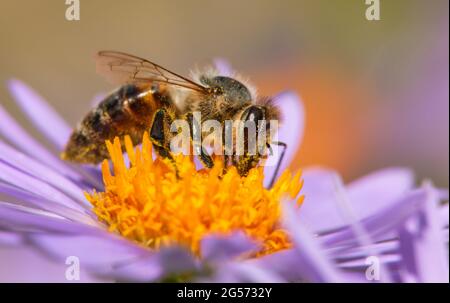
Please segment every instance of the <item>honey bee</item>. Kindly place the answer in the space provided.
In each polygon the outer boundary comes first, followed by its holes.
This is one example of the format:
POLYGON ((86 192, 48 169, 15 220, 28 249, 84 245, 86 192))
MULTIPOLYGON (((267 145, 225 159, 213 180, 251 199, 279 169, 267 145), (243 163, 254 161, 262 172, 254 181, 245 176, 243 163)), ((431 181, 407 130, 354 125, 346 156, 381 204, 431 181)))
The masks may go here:
MULTIPOLYGON (((256 98, 251 88, 234 78, 220 75, 213 71, 206 72, 197 76, 197 81, 190 80, 146 59, 116 51, 100 51, 96 57, 97 72, 112 82, 122 86, 108 96, 87 114, 74 130, 61 156, 65 160, 79 163, 96 164, 109 157, 105 141, 129 135, 134 146, 140 143, 144 132, 149 130, 150 138, 155 150, 161 157, 169 159, 174 162, 169 143, 174 135, 170 130, 170 126, 175 119, 183 119, 193 124, 192 112, 200 111, 202 121, 212 119, 222 122, 226 120, 255 121, 255 123, 262 120, 268 121, 265 125, 267 127, 270 120, 279 120, 281 114, 270 98, 256 98)), ((259 152, 254 155, 245 154, 233 156, 224 156, 225 167, 231 165, 235 166, 240 175, 244 176, 265 157, 265 153, 259 152)), ((198 158, 206 167, 211 168, 214 164, 212 156, 202 147, 198 158)), ((284 147, 278 162, 271 184, 275 178, 287 145, 282 142, 271 142, 269 132, 265 148, 271 150, 271 143, 284 147)))

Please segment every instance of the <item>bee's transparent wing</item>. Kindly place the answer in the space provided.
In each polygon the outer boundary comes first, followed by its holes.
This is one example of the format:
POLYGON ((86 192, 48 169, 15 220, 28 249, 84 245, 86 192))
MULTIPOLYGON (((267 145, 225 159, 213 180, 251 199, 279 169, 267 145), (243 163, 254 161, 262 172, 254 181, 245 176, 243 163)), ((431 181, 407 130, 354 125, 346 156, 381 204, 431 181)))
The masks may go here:
POLYGON ((131 83, 145 83, 150 84, 154 82, 164 83, 194 90, 202 93, 206 93, 206 89, 205 87, 166 69, 159 65, 145 59, 135 56, 120 52, 112 51, 99 51, 96 57, 96 68, 98 73, 106 77, 111 82, 116 84, 131 83))

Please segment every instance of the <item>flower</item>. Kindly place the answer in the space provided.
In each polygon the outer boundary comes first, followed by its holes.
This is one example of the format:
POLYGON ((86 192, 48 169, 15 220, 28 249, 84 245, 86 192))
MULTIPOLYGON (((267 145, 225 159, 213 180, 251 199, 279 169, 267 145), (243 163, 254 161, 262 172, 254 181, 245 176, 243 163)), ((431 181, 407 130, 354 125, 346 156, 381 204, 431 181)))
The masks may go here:
MULTIPOLYGON (((249 236, 264 243, 261 253, 269 253, 288 248, 290 244, 284 231, 277 225, 280 219, 281 207, 280 201, 284 193, 288 193, 292 199, 297 197, 302 185, 299 172, 293 179, 287 170, 271 189, 264 188, 262 168, 253 168, 246 177, 240 177, 236 169, 232 167, 222 174, 223 166, 218 160, 212 169, 197 170, 193 161, 187 156, 181 154, 174 157, 179 171, 178 176, 172 163, 159 159, 153 160, 149 135, 144 134, 141 148, 133 149, 130 137, 126 136, 124 141, 131 164, 129 168, 125 165, 120 139, 116 137, 114 143, 106 142, 114 168, 114 175, 111 174, 108 161, 102 162, 102 169, 105 186, 105 192, 86 194, 87 199, 92 203, 95 215, 108 225, 110 231, 116 231, 125 237, 148 247, 156 249, 171 244, 182 244, 190 248, 193 253, 200 254, 200 243, 204 236, 213 233, 227 233, 237 230, 242 230, 249 236)), ((298 200, 299 205, 303 199, 302 195, 298 200)))
MULTIPOLYGON (((412 172, 402 168, 383 169, 344 186, 337 172, 322 168, 310 168, 303 171, 304 186, 301 191, 306 197, 300 209, 293 207, 296 203, 288 199, 282 204, 281 228, 288 233, 290 246, 282 250, 271 250, 256 257, 266 239, 245 230, 224 234, 217 233, 201 234, 199 241, 180 241, 202 257, 195 256, 183 246, 171 243, 155 251, 143 245, 135 235, 129 240, 107 229, 117 229, 122 233, 119 220, 106 220, 112 209, 105 212, 106 197, 115 197, 115 203, 123 203, 125 199, 117 199, 123 192, 125 183, 114 189, 112 183, 134 180, 130 174, 145 169, 134 164, 136 154, 150 151, 146 146, 134 155, 129 148, 131 168, 123 167, 122 159, 113 160, 115 170, 122 168, 120 174, 108 175, 107 166, 102 165, 107 187, 103 188, 99 169, 72 165, 62 161, 30 135, 0 106, 0 132, 11 144, 0 141, 0 218, 0 245, 28 246, 55 261, 64 261, 69 256, 77 256, 83 268, 103 279, 122 281, 159 281, 164 280, 277 282, 290 281, 335 282, 365 282, 370 281, 401 282, 448 282, 448 204, 440 203, 448 198, 448 191, 435 188, 429 181, 416 189, 412 172), (85 199, 84 191, 94 206, 85 199), (100 222, 95 213, 104 219, 100 222)), ((70 128, 33 90, 18 80, 13 80, 9 82, 10 90, 31 121, 57 150, 61 150, 70 133, 70 128)), ((280 139, 295 149, 288 149, 287 159, 291 159, 301 141, 298 136, 303 131, 303 110, 297 97, 291 92, 279 95, 281 109, 285 116, 286 125, 280 130, 280 139)), ((284 178, 290 179, 282 175, 276 184, 290 184, 284 178)), ((255 169, 253 178, 262 178, 261 169, 255 169)), ((110 146, 110 151, 119 156, 118 147, 110 146)), ((164 163, 156 161, 152 165, 164 168, 164 163)), ((200 171, 195 178, 202 178, 200 171)), ((186 169, 192 169, 186 161, 186 169)), ((259 187, 259 193, 267 191, 259 187)))
MULTIPOLYGON (((176 272, 178 277, 187 272, 195 272, 200 276, 203 271, 222 263, 226 259, 245 254, 249 256, 260 253, 263 246, 245 233, 233 232, 226 234, 210 234, 194 242, 202 258, 201 262, 181 245, 169 245, 156 251, 135 243, 108 231, 108 226, 99 221, 92 206, 82 193, 88 193, 89 198, 98 195, 105 190, 102 183, 101 171, 96 168, 77 166, 62 161, 28 134, 4 109, 0 108, 0 133, 16 147, 0 141, 1 156, 0 191, 6 196, 4 203, 0 204, 1 235, 0 242, 6 245, 20 245, 27 243, 51 259, 63 261, 69 256, 77 256, 84 268, 88 268, 90 272, 109 279, 133 281, 150 281, 163 279, 176 272), (95 195, 91 189, 97 190, 95 195)), ((239 184, 241 191, 252 186, 252 191, 259 187, 260 194, 264 196, 262 206, 272 207, 265 221, 256 216, 266 226, 266 232, 273 233, 272 238, 266 239, 265 254, 288 245, 282 231, 274 224, 280 213, 280 205, 274 203, 284 190, 294 192, 300 190, 299 173, 294 179, 298 186, 291 186, 288 181, 289 177, 287 173, 282 176, 271 190, 264 189, 262 185, 262 169, 258 168, 250 173, 247 184, 232 182, 236 173, 234 169, 229 170, 224 179, 230 178, 231 185, 239 184)), ((50 142, 57 150, 61 150, 71 130, 66 124, 34 91, 18 80, 11 80, 9 85, 12 92, 23 106, 37 109, 26 112, 43 134, 47 134, 50 142), (37 114, 49 121, 44 123, 33 114, 37 114), (61 131, 64 135, 55 134, 55 130, 61 131)), ((287 104, 297 102, 295 94, 285 93, 279 96, 287 104)), ((249 227, 250 235, 258 236, 262 230, 249 227)), ((165 165, 158 159, 153 166, 161 168, 165 165)), ((207 172, 198 172, 198 179, 207 172)), ((192 163, 188 162, 187 168, 193 169, 192 163)), ((151 153, 147 147, 142 154, 151 153)), ((255 213, 250 208, 248 214, 255 213)), ((218 173, 211 170, 210 174, 218 173)), ((297 120, 294 125, 299 125, 297 120)))

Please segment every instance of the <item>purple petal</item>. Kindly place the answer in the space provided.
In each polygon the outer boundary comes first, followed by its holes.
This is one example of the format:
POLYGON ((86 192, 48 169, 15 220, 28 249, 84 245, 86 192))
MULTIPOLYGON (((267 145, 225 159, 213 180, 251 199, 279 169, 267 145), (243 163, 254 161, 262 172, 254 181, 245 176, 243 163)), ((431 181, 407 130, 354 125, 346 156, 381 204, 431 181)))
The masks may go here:
POLYGON ((222 58, 218 58, 214 59, 214 65, 217 70, 218 70, 219 74, 219 75, 224 76, 231 77, 233 74, 234 73, 232 68, 228 61, 222 58))
POLYGON ((58 189, 67 193, 71 196, 78 202, 83 205, 86 209, 90 209, 91 205, 86 200, 83 194, 83 189, 65 177, 61 175, 56 171, 21 153, 12 148, 0 141, 0 159, 11 166, 13 166, 53 186, 58 189))
MULTIPOLYGON (((339 267, 343 269, 359 270, 364 271, 366 270, 368 266, 366 262, 366 257, 362 258, 360 258, 355 260, 351 260, 340 262, 339 267)), ((397 254, 385 254, 387 255, 383 255, 377 256, 381 266, 381 264, 385 266, 390 265, 390 263, 398 263, 401 261, 401 257, 397 254)), ((379 275, 383 277, 383 274, 379 275)))
POLYGON ((305 278, 302 274, 303 270, 301 266, 297 261, 297 251, 294 249, 288 249, 256 258, 244 261, 243 262, 249 263, 268 270, 272 270, 278 276, 287 281, 299 281, 305 278))
POLYGON ((198 282, 230 283, 282 283, 287 281, 282 278, 275 272, 267 268, 259 266, 255 263, 243 262, 224 262, 215 270, 216 272, 213 276, 206 279, 202 279, 198 282))
POLYGON ((236 232, 228 236, 220 235, 209 235, 203 238, 201 242, 201 251, 202 259, 211 262, 216 262, 228 260, 243 254, 252 252, 258 248, 257 244, 242 232, 236 232))
POLYGON ((77 180, 80 178, 79 175, 69 168, 58 158, 51 153, 37 141, 26 132, 4 109, 0 104, 0 134, 6 138, 25 153, 34 158, 42 162, 65 175, 77 180))
MULTIPOLYGON (((338 199, 337 191, 338 185, 336 181, 339 177, 336 172, 322 168, 311 168, 305 170, 303 174, 304 184, 302 192, 305 196, 305 201, 301 208, 300 219, 310 228, 315 232, 323 232, 340 228, 349 224, 343 215, 343 211, 338 199), (317 220, 317 218, 327 218, 327 220, 317 220)), ((407 191, 412 188, 413 182, 413 176, 409 169, 395 168, 390 168, 378 171, 366 176, 351 183, 346 188, 345 193, 358 219, 364 219, 384 209, 396 201, 407 191)))
POLYGON ((32 245, 38 248, 48 255, 51 259, 63 261, 70 256, 75 256, 79 258, 80 262, 80 266, 84 266, 100 274, 106 275, 111 273, 115 264, 124 263, 141 258, 149 254, 149 251, 136 245, 125 239, 106 232, 98 232, 86 234, 51 234, 47 233, 37 234, 29 234, 28 238, 32 245))
POLYGON ((327 249, 327 251, 330 255, 339 260, 338 262, 342 262, 346 260, 364 258, 368 257, 367 251, 370 251, 377 255, 385 254, 390 253, 394 253, 398 252, 399 244, 397 240, 390 240, 385 242, 371 244, 370 247, 363 246, 351 247, 350 248, 338 246, 327 249))
MULTIPOLYGON (((52 217, 39 213, 31 213, 6 205, 0 204, 0 230, 13 231, 20 233, 27 237, 27 242, 38 248, 52 259, 57 261, 62 262, 69 256, 75 256, 79 258, 81 267, 86 267, 102 275, 114 275, 115 269, 132 263, 138 260, 143 260, 153 254, 150 251, 135 244, 125 239, 100 229, 62 219, 52 217)), ((172 269, 169 266, 172 261, 172 266, 178 266, 177 263, 182 261, 178 254, 178 261, 166 256, 165 259, 160 259, 164 266, 164 270, 172 269)))
POLYGON ((302 194, 306 197, 299 213, 300 220, 314 232, 320 232, 337 228, 346 224, 342 217, 338 204, 336 203, 335 182, 336 172, 329 170, 320 168, 304 169, 302 176, 304 183, 302 190, 302 194), (325 220, 318 220, 318 218, 328 218, 325 220))
MULTIPOLYGON (((242 262, 253 264, 263 269, 265 269, 280 277, 284 280, 292 282, 293 281, 301 282, 309 279, 308 277, 309 265, 304 266, 305 262, 299 263, 298 249, 288 249, 257 258, 243 261, 242 262)), ((342 281, 359 283, 367 281, 361 273, 349 273, 340 271, 339 275, 342 281)))
POLYGON ((19 245, 23 243, 23 237, 19 234, 13 232, 3 231, 0 230, 0 247, 3 246, 15 246, 19 245))
POLYGON ((0 283, 72 283, 113 282, 113 279, 100 279, 91 275, 84 266, 80 266, 80 280, 76 281, 72 280, 68 281, 65 274, 68 267, 65 262, 55 262, 50 260, 28 245, 16 247, 0 247, 0 271, 0 283))
POLYGON ((101 229, 65 219, 53 213, 50 213, 45 211, 8 203, 0 203, 0 230, 6 231, 23 232, 42 232, 66 234, 93 233, 103 232, 101 229))
POLYGON ((89 182, 93 186, 100 189, 102 188, 102 184, 101 179, 98 175, 98 169, 95 171, 89 168, 84 169, 80 167, 74 166, 73 169, 49 151, 25 131, 9 114, 0 104, 0 134, 2 135, 22 151, 28 155, 68 177, 74 180, 89 182))
MULTIPOLYGON (((360 224, 373 240, 377 241, 394 237, 393 233, 402 225, 404 221, 419 211, 423 204, 426 198, 426 194, 424 190, 414 190, 409 193, 388 207, 376 214, 362 220, 361 220, 360 224)), ((345 227, 339 230, 321 237, 324 244, 328 247, 339 245, 357 245, 358 241, 355 237, 353 227, 345 227)))
POLYGON ((447 189, 434 189, 436 190, 438 195, 441 201, 442 200, 447 200, 448 202, 449 198, 449 190, 447 189))
POLYGON ((162 266, 167 273, 173 273, 181 271, 188 271, 193 270, 197 268, 197 263, 193 257, 193 255, 185 249, 177 247, 169 247, 161 250, 161 252, 158 256, 162 266))
MULTIPOLYGON (((353 233, 355 239, 360 247, 365 249, 367 256, 375 256, 381 258, 376 251, 372 249, 374 241, 369 233, 365 230, 364 226, 360 222, 360 216, 355 211, 354 203, 351 202, 347 191, 344 187, 342 179, 335 175, 335 199, 342 213, 342 216, 353 233)), ((380 263, 380 267, 383 282, 389 282, 393 280, 389 272, 383 263, 380 263)), ((376 182, 365 181, 366 183, 371 184, 376 182)), ((364 189, 359 192, 364 193, 364 189)), ((364 197, 363 193, 360 198, 364 197)), ((363 181, 362 184, 366 184, 363 181)))
POLYGON ((100 223, 95 219, 93 214, 88 214, 77 211, 55 202, 27 192, 20 189, 0 182, 0 193, 6 195, 8 199, 5 203, 20 205, 30 208, 36 208, 47 212, 52 213, 70 220, 94 226, 100 226, 100 223))
POLYGON ((67 124, 49 105, 45 100, 32 89, 20 80, 13 79, 7 82, 10 92, 25 113, 33 123, 57 148, 59 150, 63 149, 71 133, 71 129, 67 124))
POLYGON ((283 208, 284 219, 283 222, 289 232, 290 236, 295 248, 296 255, 296 260, 293 260, 292 269, 293 271, 298 270, 300 275, 308 281, 315 282, 343 282, 344 278, 339 271, 326 254, 324 249, 320 247, 320 243, 305 227, 299 220, 294 208, 290 203, 284 203, 283 208))
POLYGON ((104 100, 107 95, 106 93, 99 93, 95 95, 94 96, 91 101, 91 103, 90 103, 92 107, 94 107, 98 106, 100 102, 104 100))
POLYGON ((421 209, 406 221, 400 230, 400 248, 402 255, 404 268, 409 275, 416 277, 419 282, 433 282, 448 283, 449 279, 449 268, 446 243, 441 239, 441 225, 439 221, 439 216, 438 207, 439 201, 430 185, 425 185, 426 197, 421 209))
POLYGON ((391 203, 395 201, 414 187, 414 175, 411 170, 404 168, 389 168, 377 171, 348 184, 347 186, 347 194, 358 217, 363 218, 371 215, 386 207, 391 203))
POLYGON ((194 258, 191 253, 184 249, 179 247, 169 247, 167 248, 163 248, 159 251, 150 253, 147 256, 133 260, 129 260, 122 263, 117 263, 114 265, 114 269, 111 275, 117 279, 124 281, 139 282, 148 282, 157 281, 174 274, 195 273, 199 268, 198 262, 194 258))
POLYGON ((112 271, 108 274, 113 278, 118 281, 137 282, 143 283, 148 282, 152 282, 157 281, 163 278, 164 274, 164 269, 161 265, 155 253, 144 257, 140 257, 136 259, 132 260, 128 260, 122 263, 119 262, 112 267, 112 271))
POLYGON ((443 205, 441 205, 441 207, 439 209, 441 225, 443 227, 448 227, 449 225, 449 204, 447 203, 443 205))
POLYGON ((365 245, 343 249, 340 247, 335 247, 328 250, 338 264, 338 267, 342 269, 347 269, 356 270, 364 274, 364 273, 368 266, 367 261, 369 257, 377 257, 382 275, 380 278, 382 278, 381 282, 390 282, 395 281, 394 274, 390 269, 392 267, 392 263, 397 264, 401 261, 400 255, 398 251, 399 247, 398 239, 393 239, 385 242, 373 244, 369 246, 365 245))
POLYGON ((10 184, 29 192, 43 197, 48 199, 59 203, 70 208, 75 209, 80 211, 84 211, 86 209, 81 206, 74 200, 70 198, 58 190, 46 183, 20 171, 0 161, 0 180, 3 180, 10 184))
MULTIPOLYGON (((282 121, 277 134, 274 138, 274 141, 286 142, 287 146, 285 157, 281 165, 279 172, 283 171, 288 167, 295 156, 299 148, 303 138, 305 123, 305 114, 302 101, 296 93, 290 91, 286 91, 277 95, 274 97, 276 105, 278 105, 281 111, 282 121)), ((271 178, 275 171, 276 165, 280 155, 281 149, 278 145, 272 144, 272 147, 274 154, 267 159, 264 170, 265 176, 265 185, 268 186, 271 178)))

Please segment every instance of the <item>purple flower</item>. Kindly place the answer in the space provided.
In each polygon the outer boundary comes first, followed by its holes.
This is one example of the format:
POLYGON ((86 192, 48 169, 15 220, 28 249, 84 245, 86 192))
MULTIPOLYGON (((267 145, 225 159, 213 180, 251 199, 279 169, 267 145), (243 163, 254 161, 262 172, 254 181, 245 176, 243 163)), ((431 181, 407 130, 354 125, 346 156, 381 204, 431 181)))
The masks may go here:
MULTIPOLYGON (((62 161, 29 134, 0 106, 0 133, 9 143, 0 140, 0 245, 4 247, 28 247, 66 268, 65 260, 71 255, 78 258, 84 273, 109 281, 162 281, 183 278, 195 281, 308 282, 448 282, 448 204, 440 203, 448 198, 448 191, 436 189, 429 181, 415 189, 413 173, 407 169, 399 168, 383 169, 344 186, 337 172, 322 168, 304 169, 304 187, 302 192, 307 198, 298 210, 288 202, 284 203, 282 223, 289 233, 293 244, 293 248, 255 258, 242 257, 257 250, 260 244, 238 231, 230 235, 211 235, 202 239, 200 260, 182 247, 172 246, 154 252, 111 232, 97 218, 83 195, 83 191, 102 190, 101 175, 99 169, 73 165, 62 161)), ((30 120, 56 150, 62 150, 71 129, 57 113, 33 90, 18 80, 11 80, 8 84, 11 93, 30 120)), ((286 164, 292 159, 300 143, 304 127, 303 107, 294 92, 284 92, 277 97, 285 122, 280 131, 280 138, 290 146, 286 164)), ((231 71, 224 61, 219 62, 223 70, 231 71)), ((44 275, 37 280, 45 281, 54 279, 44 275)))

